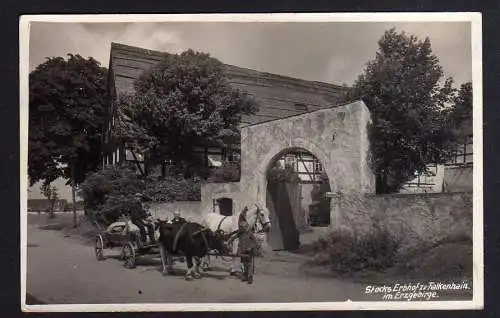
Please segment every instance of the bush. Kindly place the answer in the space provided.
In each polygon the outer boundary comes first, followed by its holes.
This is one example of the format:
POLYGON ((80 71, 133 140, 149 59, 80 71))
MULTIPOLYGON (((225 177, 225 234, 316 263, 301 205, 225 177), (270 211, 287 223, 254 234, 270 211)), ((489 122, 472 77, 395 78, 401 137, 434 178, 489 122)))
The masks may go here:
POLYGON ((92 221, 96 221, 102 224, 109 224, 117 220, 121 214, 128 213, 133 202, 135 193, 141 193, 149 200, 156 202, 187 201, 199 201, 201 198, 201 183, 200 179, 196 177, 189 179, 185 179, 181 176, 169 176, 165 178, 159 178, 149 177, 147 180, 138 174, 134 166, 113 166, 89 175, 85 181, 81 186, 80 194, 84 200, 84 207, 87 217, 92 221))
POLYGON ((400 243, 387 231, 379 228, 374 228, 371 232, 364 234, 360 234, 355 232, 339 231, 335 231, 319 239, 312 244, 312 248, 315 253, 313 262, 318 265, 329 266, 332 270, 342 274, 351 274, 365 270, 373 270, 380 271, 394 265, 400 243))
POLYGON ((276 162, 269 170, 267 175, 268 181, 273 182, 274 182, 300 183, 300 178, 298 174, 294 169, 293 167, 287 166, 283 168, 276 162))
POLYGON ((112 166, 97 172, 90 174, 80 186, 80 195, 84 201, 84 207, 86 215, 92 220, 95 220, 104 224, 108 224, 115 221, 123 213, 128 211, 135 193, 143 193, 145 189, 145 182, 137 174, 134 166, 112 166))
POLYGON ((240 169, 241 171, 240 163, 228 162, 223 162, 222 166, 217 168, 213 169, 209 178, 208 179, 209 182, 219 183, 232 182, 238 182, 240 179, 240 169))
POLYGON ((197 177, 186 179, 180 176, 176 177, 168 176, 167 177, 158 179, 150 178, 147 183, 145 193, 147 197, 156 202, 186 201, 201 201, 201 179, 197 177))

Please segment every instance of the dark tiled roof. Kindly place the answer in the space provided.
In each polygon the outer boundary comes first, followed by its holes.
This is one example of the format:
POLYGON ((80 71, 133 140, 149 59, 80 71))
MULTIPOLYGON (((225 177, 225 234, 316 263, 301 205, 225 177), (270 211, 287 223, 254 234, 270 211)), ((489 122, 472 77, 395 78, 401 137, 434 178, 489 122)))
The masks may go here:
MULTIPOLYGON (((308 81, 224 64, 229 81, 232 86, 245 92, 254 98, 260 107, 258 113, 252 116, 246 116, 243 120, 243 124, 251 124, 288 117, 320 109, 333 107, 338 104, 339 95, 346 89, 336 85, 312 81, 308 81)), ((110 64, 111 78, 115 91, 118 95, 133 92, 133 84, 135 80, 143 72, 149 69, 161 60, 167 53, 149 50, 116 43, 111 43, 110 64)))

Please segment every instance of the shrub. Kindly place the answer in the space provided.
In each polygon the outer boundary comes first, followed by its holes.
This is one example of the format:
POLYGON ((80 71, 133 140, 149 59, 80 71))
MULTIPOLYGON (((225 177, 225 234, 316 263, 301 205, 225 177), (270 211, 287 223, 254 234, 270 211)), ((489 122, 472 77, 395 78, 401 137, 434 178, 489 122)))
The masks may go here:
POLYGON ((273 182, 274 182, 300 183, 300 178, 297 172, 295 171, 293 167, 288 166, 282 167, 276 162, 275 163, 269 170, 267 175, 268 181, 273 182))
POLYGON ((201 200, 201 179, 197 177, 186 179, 180 176, 176 177, 170 176, 166 176, 168 177, 156 179, 150 178, 147 183, 145 193, 147 197, 156 202, 186 201, 197 201, 201 200))
POLYGON ((189 179, 185 179, 181 176, 168 176, 164 178, 160 178, 150 177, 146 179, 139 175, 134 166, 127 166, 113 166, 89 175, 85 181, 81 186, 80 194, 84 200, 84 206, 87 217, 92 221, 94 220, 102 224, 109 224, 117 220, 121 214, 128 213, 133 202, 135 193, 141 193, 149 200, 157 202, 186 201, 199 201, 201 198, 201 180, 196 177, 189 179))
POLYGON ((223 162, 222 166, 213 169, 209 178, 208 179, 209 182, 219 183, 230 182, 238 182, 240 179, 240 169, 241 171, 240 163, 230 162, 223 162))
POLYGON ((332 270, 342 274, 352 274, 364 270, 375 270, 379 271, 387 268, 393 265, 396 261, 397 251, 399 247, 399 242, 386 230, 375 227, 373 230, 365 234, 338 230, 330 233, 325 237, 320 238, 312 244, 312 248, 315 253, 313 262, 318 265, 329 266, 332 270))
POLYGON ((88 218, 98 221, 104 224, 108 224, 115 221, 121 214, 128 211, 132 200, 135 193, 142 193, 145 189, 145 182, 138 176, 134 166, 113 166, 91 174, 86 179, 80 186, 80 195, 83 199, 85 212, 88 218))

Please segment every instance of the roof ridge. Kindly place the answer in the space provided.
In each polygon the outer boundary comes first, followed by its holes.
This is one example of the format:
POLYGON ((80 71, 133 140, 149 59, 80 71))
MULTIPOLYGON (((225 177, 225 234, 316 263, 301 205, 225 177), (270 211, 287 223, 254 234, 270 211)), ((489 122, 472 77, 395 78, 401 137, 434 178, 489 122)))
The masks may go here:
POLYGON ((111 42, 111 50, 113 50, 113 48, 124 49, 128 49, 126 50, 142 53, 153 53, 159 55, 164 55, 171 54, 171 53, 155 50, 145 48, 141 47, 133 46, 121 43, 115 42, 111 42))
MULTIPOLYGON (((235 70, 239 70, 256 74, 270 77, 273 79, 277 79, 285 81, 301 82, 302 84, 308 83, 309 85, 313 85, 317 87, 334 89, 338 89, 342 90, 345 89, 343 86, 335 84, 317 81, 308 80, 264 71, 261 71, 249 68, 234 65, 225 63, 221 61, 224 67, 235 70)), ((132 52, 140 53, 144 54, 145 53, 154 55, 165 56, 173 53, 166 52, 139 47, 115 42, 111 42, 111 51, 113 48, 120 49, 125 49, 132 52)))

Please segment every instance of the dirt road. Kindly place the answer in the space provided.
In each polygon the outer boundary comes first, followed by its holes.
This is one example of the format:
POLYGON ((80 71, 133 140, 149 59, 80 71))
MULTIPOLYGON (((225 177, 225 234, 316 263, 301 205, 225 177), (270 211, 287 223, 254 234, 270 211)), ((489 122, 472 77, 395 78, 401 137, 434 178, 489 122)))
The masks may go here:
MULTIPOLYGON (((183 263, 176 264, 176 275, 163 277, 159 271, 160 263, 159 259, 146 258, 138 262, 138 267, 132 270, 124 268, 119 260, 111 257, 100 262, 95 259, 93 247, 76 238, 66 237, 59 231, 42 230, 29 224, 28 236, 27 293, 46 303, 52 304, 111 303, 156 303, 179 302, 275 302, 318 301, 374 300, 363 294, 366 285, 331 279, 307 277, 300 272, 301 257, 284 254, 271 255, 265 259, 258 259, 256 263, 256 274, 253 286, 249 285, 227 275, 227 264, 216 264, 217 268, 207 273, 199 280, 185 281, 183 275, 185 268, 183 263)), ((118 250, 113 254, 107 251, 106 255, 117 256, 118 250)))

